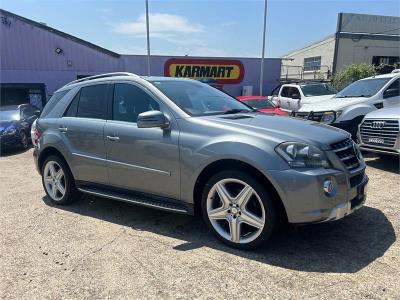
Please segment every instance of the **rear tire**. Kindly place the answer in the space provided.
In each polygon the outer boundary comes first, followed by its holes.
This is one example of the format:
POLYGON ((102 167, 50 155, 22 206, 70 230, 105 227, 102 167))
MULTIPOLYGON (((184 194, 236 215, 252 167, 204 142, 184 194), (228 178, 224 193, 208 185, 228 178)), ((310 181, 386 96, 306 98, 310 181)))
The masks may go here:
POLYGON ((209 179, 203 188, 202 197, 202 214, 205 222, 214 234, 224 243, 232 247, 242 249, 252 249, 266 243, 274 232, 277 219, 277 211, 271 196, 262 184, 245 172, 237 170, 228 170, 219 172, 209 179))
POLYGON ((51 202, 58 205, 64 205, 69 204, 76 201, 80 199, 81 194, 76 188, 74 179, 72 174, 69 168, 65 162, 57 156, 53 155, 47 158, 43 164, 42 171, 42 183, 45 191, 51 202))

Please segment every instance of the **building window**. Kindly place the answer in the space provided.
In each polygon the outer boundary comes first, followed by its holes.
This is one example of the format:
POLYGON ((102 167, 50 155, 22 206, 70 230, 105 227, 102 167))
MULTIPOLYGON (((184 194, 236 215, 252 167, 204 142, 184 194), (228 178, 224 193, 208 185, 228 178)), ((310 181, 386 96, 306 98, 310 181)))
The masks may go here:
POLYGON ((317 56, 319 57, 314 57, 304 58, 304 71, 311 71, 320 70, 321 64, 321 56, 317 56))

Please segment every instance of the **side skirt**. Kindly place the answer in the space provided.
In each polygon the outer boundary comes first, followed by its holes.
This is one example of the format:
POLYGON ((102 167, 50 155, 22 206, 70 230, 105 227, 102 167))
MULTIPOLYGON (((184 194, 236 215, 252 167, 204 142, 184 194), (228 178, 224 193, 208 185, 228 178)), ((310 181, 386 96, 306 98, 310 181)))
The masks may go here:
POLYGON ((84 182, 76 182, 78 190, 84 193, 120 201, 143 206, 156 209, 178 213, 184 214, 193 215, 193 205, 177 200, 173 199, 139 192, 115 188, 103 185, 96 185, 84 182))

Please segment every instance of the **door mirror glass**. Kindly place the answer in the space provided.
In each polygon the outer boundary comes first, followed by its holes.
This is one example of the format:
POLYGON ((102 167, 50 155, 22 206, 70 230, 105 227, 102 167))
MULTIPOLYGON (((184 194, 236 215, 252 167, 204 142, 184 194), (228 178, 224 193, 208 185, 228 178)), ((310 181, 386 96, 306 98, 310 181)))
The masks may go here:
POLYGON ((383 98, 389 98, 399 96, 399 89, 394 88, 390 88, 386 90, 383 95, 383 98))
POLYGON ((137 123, 138 128, 153 128, 158 127, 164 129, 168 128, 170 124, 170 123, 167 117, 160 111, 149 111, 138 114, 137 123))

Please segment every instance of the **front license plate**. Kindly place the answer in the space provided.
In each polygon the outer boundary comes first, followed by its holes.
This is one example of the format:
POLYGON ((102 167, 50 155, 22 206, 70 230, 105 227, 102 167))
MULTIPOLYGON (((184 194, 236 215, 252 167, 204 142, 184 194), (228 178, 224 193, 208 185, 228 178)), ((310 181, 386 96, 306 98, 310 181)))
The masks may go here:
POLYGON ((384 144, 384 139, 380 138, 370 138, 367 140, 371 143, 380 144, 384 144))

